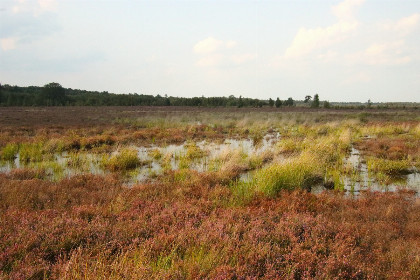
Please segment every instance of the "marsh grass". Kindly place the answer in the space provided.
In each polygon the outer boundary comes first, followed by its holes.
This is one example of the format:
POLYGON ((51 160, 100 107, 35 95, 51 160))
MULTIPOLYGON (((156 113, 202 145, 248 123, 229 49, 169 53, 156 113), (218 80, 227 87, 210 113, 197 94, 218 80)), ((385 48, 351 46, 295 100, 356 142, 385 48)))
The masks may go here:
POLYGON ((102 160, 102 165, 107 169, 114 172, 117 171, 123 171, 137 168, 139 166, 143 163, 138 156, 137 150, 126 148, 124 149, 123 149, 117 153, 109 157, 108 156, 104 156, 102 160))
POLYGON ((19 146, 17 144, 13 143, 9 143, 1 150, 0 157, 2 159, 8 161, 14 160, 16 157, 19 150, 19 146))
POLYGON ((412 166, 409 160, 394 160, 380 159, 371 157, 367 159, 367 164, 369 172, 374 173, 383 173, 387 175, 393 176, 407 174, 411 172, 412 166))
POLYGON ((20 157, 20 161, 25 163, 34 162, 42 162, 44 153, 43 148, 43 144, 41 143, 24 143, 20 145, 19 153, 20 157))
POLYGON ((163 156, 161 151, 159 149, 155 148, 155 149, 150 150, 148 154, 149 154, 149 156, 155 160, 160 160, 162 157, 163 156))

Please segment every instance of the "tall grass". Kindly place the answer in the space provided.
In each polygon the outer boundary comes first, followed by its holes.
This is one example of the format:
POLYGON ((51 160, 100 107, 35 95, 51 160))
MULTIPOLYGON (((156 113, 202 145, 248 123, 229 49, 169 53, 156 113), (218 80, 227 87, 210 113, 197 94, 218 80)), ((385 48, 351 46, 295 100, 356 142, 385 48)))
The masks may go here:
POLYGON ((142 162, 138 156, 138 154, 136 150, 127 148, 122 150, 116 154, 111 156, 112 157, 105 157, 102 161, 103 166, 107 169, 111 171, 123 171, 136 168, 136 167, 140 166, 142 162))
POLYGON ((15 159, 19 149, 19 147, 17 144, 13 143, 9 143, 1 150, 0 157, 1 159, 6 160, 13 160, 15 159))
POLYGON ((24 143, 20 145, 19 153, 20 151, 20 161, 25 163, 32 162, 41 162, 43 159, 44 152, 43 151, 43 144, 41 143, 24 143))

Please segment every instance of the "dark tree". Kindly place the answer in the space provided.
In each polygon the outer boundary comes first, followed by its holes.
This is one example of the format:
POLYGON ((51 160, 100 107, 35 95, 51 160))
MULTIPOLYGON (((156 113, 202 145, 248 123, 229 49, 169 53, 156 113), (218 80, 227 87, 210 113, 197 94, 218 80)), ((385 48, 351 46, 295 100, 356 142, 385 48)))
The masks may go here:
POLYGON ((310 95, 306 95, 308 96, 305 96, 304 103, 308 103, 312 98, 310 95))
POLYGON ((43 105, 51 106, 64 105, 65 105, 65 100, 66 100, 64 88, 58 83, 53 82, 45 85, 44 86, 42 90, 42 95, 44 103, 43 105))
POLYGON ((236 107, 241 108, 242 108, 244 104, 243 103, 242 96, 239 97, 238 106, 236 107))
POLYGON ((295 105, 294 104, 294 101, 292 97, 290 97, 285 101, 285 105, 290 107, 291 106, 295 105))
POLYGON ((281 100, 278 98, 277 98, 275 102, 276 109, 277 108, 279 108, 282 104, 281 100))
POLYGON ((274 100, 270 98, 269 99, 269 106, 272 107, 274 106, 274 100))
POLYGON ((319 96, 320 95, 316 94, 315 93, 313 101, 311 105, 312 108, 319 108, 320 105, 319 96))
POLYGON ((372 103, 370 99, 369 99, 367 103, 367 108, 369 108, 370 109, 372 105, 372 103))

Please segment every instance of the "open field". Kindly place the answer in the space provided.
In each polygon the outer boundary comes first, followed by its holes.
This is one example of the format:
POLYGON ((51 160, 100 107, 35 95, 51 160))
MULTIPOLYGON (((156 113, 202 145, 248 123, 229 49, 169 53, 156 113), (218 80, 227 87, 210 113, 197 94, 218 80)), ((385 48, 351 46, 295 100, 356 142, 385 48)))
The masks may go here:
POLYGON ((301 108, 283 108, 279 109, 162 107, 8 107, 0 109, 0 279, 256 279, 420 279, 420 110, 320 110, 301 108))

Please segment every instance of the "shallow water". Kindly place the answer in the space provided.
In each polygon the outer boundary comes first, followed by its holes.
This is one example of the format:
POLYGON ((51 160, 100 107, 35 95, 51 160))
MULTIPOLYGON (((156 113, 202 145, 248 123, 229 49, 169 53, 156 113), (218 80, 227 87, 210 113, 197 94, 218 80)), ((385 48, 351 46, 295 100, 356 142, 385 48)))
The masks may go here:
MULTIPOLYGON (((144 164, 136 169, 128 171, 123 174, 125 184, 130 185, 151 180, 163 174, 165 170, 175 170, 186 168, 200 172, 213 171, 219 170, 222 164, 222 159, 227 160, 232 156, 232 152, 235 151, 246 157, 253 155, 259 155, 267 151, 273 150, 280 137, 279 132, 273 132, 265 135, 256 145, 252 139, 226 139, 222 142, 211 142, 203 141, 195 143, 196 147, 203 152, 203 156, 187 160, 187 167, 182 160, 187 154, 188 146, 194 143, 174 144, 162 147, 156 145, 136 147, 130 147, 137 150, 138 156, 144 164), (155 159, 149 154, 154 150, 160 151, 161 159, 155 159)), ((102 154, 85 153, 71 154, 64 152, 54 155, 49 161, 36 163, 20 163, 19 153, 14 161, 0 161, 0 172, 7 173, 14 169, 27 167, 32 168, 44 168, 52 181, 79 174, 106 174, 111 173, 101 166, 102 154)), ((354 176, 344 176, 342 180, 346 193, 357 196, 362 190, 385 191, 395 191, 400 188, 408 188, 420 193, 420 173, 412 173, 407 175, 396 177, 386 184, 381 184, 369 175, 368 169, 358 150, 353 147, 348 157, 343 161, 354 170, 354 176)), ((253 177, 253 171, 241 173, 238 180, 243 181, 251 181, 253 177)), ((311 192, 318 193, 326 190, 323 185, 312 186, 311 192)), ((117 148, 111 155, 119 152, 117 148)))
MULTIPOLYGON (((358 197, 359 193, 366 190, 382 192, 394 192, 400 189, 410 189, 416 191, 418 197, 420 194, 420 173, 415 172, 407 175, 403 175, 392 177, 389 183, 379 183, 376 179, 369 175, 368 169, 366 163, 362 158, 359 151, 352 146, 350 154, 345 160, 345 162, 351 165, 356 172, 354 177, 348 176, 343 176, 344 189, 347 193, 358 197)), ((322 185, 313 186, 311 191, 314 193, 319 193, 327 189, 322 185)))

